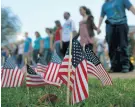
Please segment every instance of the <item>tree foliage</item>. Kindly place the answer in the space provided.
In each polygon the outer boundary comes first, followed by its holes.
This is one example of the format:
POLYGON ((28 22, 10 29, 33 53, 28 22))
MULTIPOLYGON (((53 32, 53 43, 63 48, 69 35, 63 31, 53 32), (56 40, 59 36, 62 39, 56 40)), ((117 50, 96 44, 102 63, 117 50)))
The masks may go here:
POLYGON ((20 22, 18 17, 14 14, 13 13, 10 8, 1 8, 1 42, 7 41, 6 35, 7 36, 11 36, 11 37, 16 34, 16 33, 20 31, 21 26, 21 22, 20 22))

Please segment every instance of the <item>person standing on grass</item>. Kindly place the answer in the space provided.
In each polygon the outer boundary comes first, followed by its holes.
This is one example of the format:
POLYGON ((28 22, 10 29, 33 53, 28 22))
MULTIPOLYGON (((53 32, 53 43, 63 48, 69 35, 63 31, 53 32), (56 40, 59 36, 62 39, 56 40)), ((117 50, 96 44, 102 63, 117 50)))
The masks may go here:
POLYGON ((43 51, 44 54, 43 55, 46 60, 46 64, 48 64, 50 62, 51 58, 51 54, 53 50, 53 36, 52 32, 49 28, 45 28, 47 29, 45 30, 47 34, 47 38, 46 36, 43 40, 44 44, 44 53, 43 51))
POLYGON ((62 48, 62 28, 61 24, 59 20, 55 21, 55 23, 57 28, 55 34, 55 38, 54 47, 58 56, 61 58, 62 58, 61 50, 62 48))
POLYGON ((69 12, 65 12, 64 15, 65 22, 62 28, 62 47, 61 45, 62 49, 61 51, 62 51, 63 56, 65 56, 68 46, 69 48, 70 36, 72 32, 74 37, 76 31, 74 22, 70 19, 70 13, 69 12))
POLYGON ((9 50, 7 46, 6 46, 2 48, 1 53, 2 60, 3 64, 2 62, 3 65, 7 59, 9 55, 9 50), (4 61, 4 62, 3 63, 3 61, 4 61))
POLYGON ((121 72, 125 73, 129 72, 129 61, 128 44, 128 31, 129 29, 127 23, 126 11, 125 11, 126 9, 130 10, 135 16, 135 9, 129 0, 105 0, 105 2, 102 7, 101 16, 99 22, 98 30, 99 30, 105 16, 107 16, 106 25, 106 40, 109 46, 109 55, 111 62, 111 71, 113 72, 118 70, 118 68, 121 72))
POLYGON ((20 67, 21 68, 23 63, 23 59, 24 47, 24 43, 25 42, 21 41, 20 42, 18 45, 18 52, 17 61, 18 67, 20 67))
POLYGON ((104 68, 107 69, 107 65, 105 53, 105 41, 99 40, 97 43, 97 56, 100 57, 98 58, 103 60, 100 62, 103 62, 104 68))
POLYGON ((35 33, 36 39, 34 42, 34 46, 33 55, 33 59, 35 63, 38 63, 38 57, 39 55, 43 55, 43 40, 40 35, 39 32, 36 31, 35 33))
POLYGON ((16 64, 17 60, 17 56, 18 52, 18 47, 16 43, 14 43, 11 45, 12 49, 11 47, 11 52, 12 56, 15 61, 16 64))
POLYGON ((29 36, 28 32, 25 32, 25 36, 24 47, 24 58, 27 58, 29 65, 31 61, 32 59, 32 55, 31 57, 32 51, 32 40, 29 36))
POLYGON ((83 18, 81 22, 80 20, 79 32, 77 36, 79 36, 78 40, 80 40, 80 44, 84 47, 86 46, 90 47, 91 50, 93 50, 94 38, 94 30, 97 30, 97 27, 95 25, 93 19, 94 21, 94 18, 91 13, 91 12, 87 7, 83 6, 81 6, 80 9, 80 14, 81 14, 83 18))

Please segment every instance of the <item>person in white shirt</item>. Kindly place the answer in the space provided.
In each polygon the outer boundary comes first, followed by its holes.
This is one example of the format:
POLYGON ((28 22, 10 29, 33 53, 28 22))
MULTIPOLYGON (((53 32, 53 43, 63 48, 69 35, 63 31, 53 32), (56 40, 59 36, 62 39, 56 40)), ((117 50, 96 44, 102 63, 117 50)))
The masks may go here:
POLYGON ((17 61, 18 67, 22 67, 21 66, 23 62, 23 58, 24 48, 24 42, 22 40, 18 46, 18 54, 17 61))
POLYGON ((69 46, 70 38, 71 33, 73 33, 73 37, 74 36, 76 31, 74 22, 72 22, 74 21, 70 19, 70 13, 69 12, 65 12, 64 15, 64 19, 66 20, 62 28, 62 41, 61 46, 62 50, 61 50, 63 55, 65 56, 68 46, 69 46))

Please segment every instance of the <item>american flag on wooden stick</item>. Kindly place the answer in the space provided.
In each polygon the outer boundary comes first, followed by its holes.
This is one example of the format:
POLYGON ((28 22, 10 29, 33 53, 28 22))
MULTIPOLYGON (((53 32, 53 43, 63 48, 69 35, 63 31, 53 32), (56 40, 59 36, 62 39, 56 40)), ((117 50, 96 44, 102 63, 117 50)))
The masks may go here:
POLYGON ((45 82, 46 82, 51 85, 59 86, 63 83, 62 82, 58 76, 59 69, 61 64, 61 60, 57 54, 55 52, 52 56, 51 62, 50 63, 47 68, 46 72, 44 73, 44 77, 43 77, 45 82))
POLYGON ((42 75, 40 75, 36 72, 35 72, 33 68, 31 68, 28 64, 27 67, 27 72, 26 81, 26 85, 29 87, 37 87, 46 85, 45 81, 44 80, 41 76, 42 75))
POLYGON ((109 75, 103 67, 99 59, 92 50, 91 50, 89 45, 88 44, 85 48, 85 50, 87 62, 88 73, 91 74, 95 75, 98 79, 99 78, 104 86, 107 85, 112 85, 112 81, 109 75))
MULTIPOLYGON (((73 39, 72 44, 73 42, 72 49, 72 69, 70 77, 70 88, 72 91, 72 100, 73 104, 76 103, 77 103, 87 98, 88 98, 89 94, 88 89, 88 85, 87 68, 87 64, 85 59, 85 55, 82 48, 80 44, 77 40, 73 39)), ((69 49, 68 49, 65 57, 63 62, 62 63, 61 68, 59 72, 59 75, 61 79, 62 79, 65 84, 67 84, 68 80, 68 69, 69 63, 68 65, 69 57, 69 49)))
POLYGON ((15 63, 12 57, 11 57, 7 59, 2 69, 1 74, 1 85, 2 89, 4 87, 20 87, 22 85, 24 78, 24 72, 19 69, 15 63))

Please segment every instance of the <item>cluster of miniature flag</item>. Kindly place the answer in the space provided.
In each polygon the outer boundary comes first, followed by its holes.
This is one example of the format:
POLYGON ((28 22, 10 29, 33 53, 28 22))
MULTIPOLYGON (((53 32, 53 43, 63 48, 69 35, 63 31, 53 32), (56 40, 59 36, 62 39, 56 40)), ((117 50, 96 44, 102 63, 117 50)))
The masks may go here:
POLYGON ((100 80, 103 85, 103 86, 108 85, 112 85, 112 81, 110 77, 103 67, 99 59, 95 54, 89 47, 90 46, 85 47, 85 51, 80 44, 77 40, 73 39, 72 42, 72 49, 71 56, 72 54, 71 61, 71 65, 68 64, 70 59, 69 54, 69 48, 67 51, 65 56, 63 60, 60 59, 58 55, 54 53, 51 60, 49 64, 47 66, 46 64, 40 62, 45 62, 44 57, 40 57, 39 62, 36 66, 30 65, 24 65, 21 69, 17 67, 13 60, 12 56, 6 60, 4 65, 1 70, 1 86, 2 88, 13 87, 21 87, 25 82, 27 87, 40 87, 48 85, 51 85, 59 87, 64 84, 67 85, 69 81, 69 87, 72 94, 72 103, 74 104, 82 101, 88 98, 89 96, 88 76, 88 74, 91 74, 95 76, 100 80), (70 77, 68 80, 68 76, 69 70, 68 71, 69 66, 70 66, 71 70, 70 73, 70 77))

